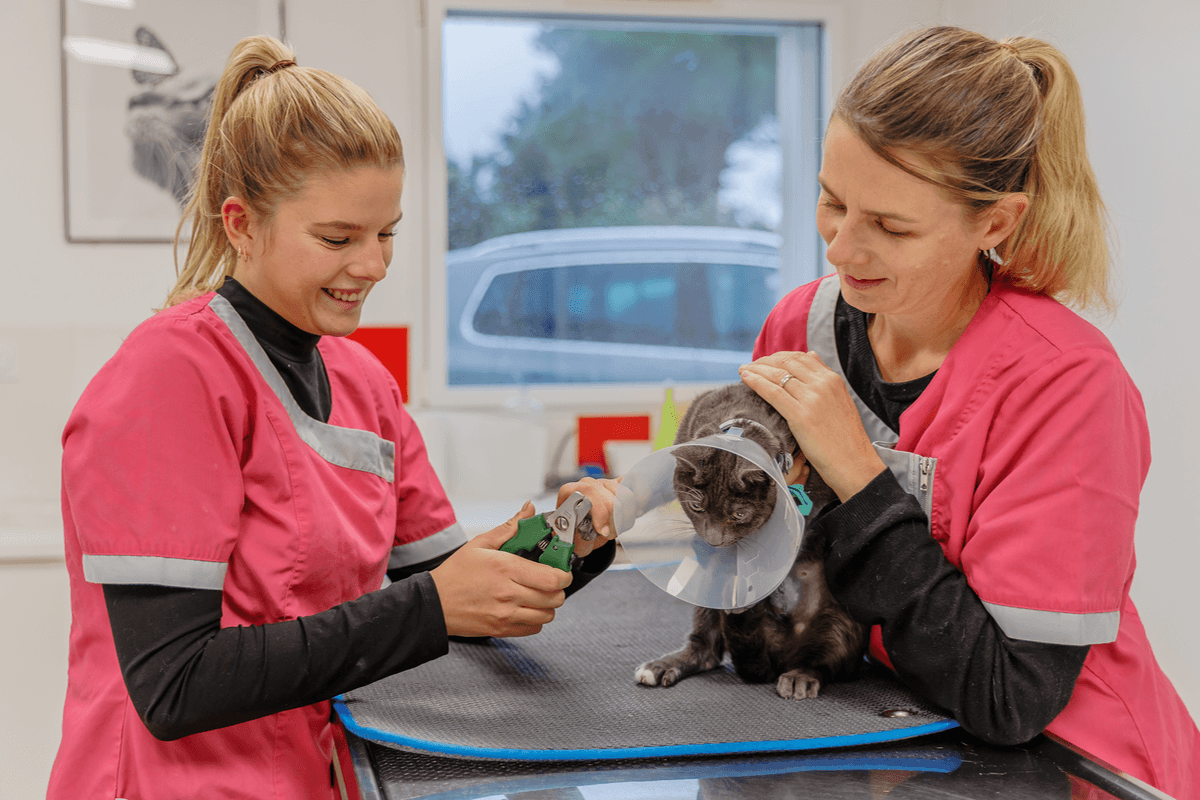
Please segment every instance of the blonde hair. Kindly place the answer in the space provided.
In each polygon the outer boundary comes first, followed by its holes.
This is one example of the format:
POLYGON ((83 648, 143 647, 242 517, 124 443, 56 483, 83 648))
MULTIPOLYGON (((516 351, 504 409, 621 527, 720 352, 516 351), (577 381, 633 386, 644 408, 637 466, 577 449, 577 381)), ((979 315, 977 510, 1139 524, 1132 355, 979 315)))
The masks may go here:
POLYGON ((228 196, 242 197, 251 211, 264 221, 272 220, 281 201, 298 195, 311 173, 368 166, 386 168, 403 167, 402 145, 395 126, 365 91, 348 80, 324 71, 295 65, 293 50, 272 37, 254 36, 241 40, 233 49, 214 91, 211 113, 192 192, 175 235, 177 281, 167 297, 167 307, 217 288, 236 267, 237 255, 224 230, 221 205, 228 196), (192 223, 190 242, 182 269, 178 262, 178 246, 187 221, 192 223))
POLYGON ((841 94, 832 112, 884 159, 914 175, 938 185, 977 214, 1007 195, 1024 192, 1031 203, 1015 231, 997 249, 1005 263, 994 265, 995 275, 1029 290, 1050 295, 1079 308, 1096 307, 1112 311, 1107 215, 1086 152, 1082 97, 1075 75, 1061 52, 1046 42, 1025 36, 998 41, 964 29, 944 26, 912 31, 883 48, 864 65, 841 94), (932 169, 921 169, 902 158, 913 154, 932 169))

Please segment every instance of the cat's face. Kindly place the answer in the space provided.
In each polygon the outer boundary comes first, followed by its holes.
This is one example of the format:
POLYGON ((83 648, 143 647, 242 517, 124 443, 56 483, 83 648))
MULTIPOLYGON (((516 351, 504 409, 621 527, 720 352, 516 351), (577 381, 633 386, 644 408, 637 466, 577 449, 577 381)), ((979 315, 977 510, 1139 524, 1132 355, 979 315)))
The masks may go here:
POLYGON ((171 193, 181 206, 186 203, 195 166, 199 158, 216 80, 208 75, 196 78, 178 75, 158 82, 129 100, 126 124, 126 132, 132 144, 132 164, 138 174, 171 193))
POLYGON ((716 547, 728 546, 760 529, 769 519, 775 507, 776 483, 763 471, 745 459, 726 451, 705 447, 678 449, 673 482, 675 494, 697 533, 707 544, 716 547))

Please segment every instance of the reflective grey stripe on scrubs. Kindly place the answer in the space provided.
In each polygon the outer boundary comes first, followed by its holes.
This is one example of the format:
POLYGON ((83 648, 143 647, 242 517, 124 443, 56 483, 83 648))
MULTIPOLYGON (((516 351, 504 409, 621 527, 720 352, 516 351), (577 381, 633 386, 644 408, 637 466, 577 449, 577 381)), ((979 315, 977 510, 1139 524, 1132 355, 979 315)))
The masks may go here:
POLYGON ((867 405, 857 394, 847 380, 840 362, 835 335, 834 317, 840 290, 839 279, 831 278, 822 281, 817 288, 808 317, 807 332, 808 349, 819 355, 827 367, 843 379, 858 410, 865 429, 881 459, 896 478, 902 488, 917 498, 926 515, 927 520, 931 520, 933 477, 937 462, 935 458, 894 450, 899 437, 867 405))

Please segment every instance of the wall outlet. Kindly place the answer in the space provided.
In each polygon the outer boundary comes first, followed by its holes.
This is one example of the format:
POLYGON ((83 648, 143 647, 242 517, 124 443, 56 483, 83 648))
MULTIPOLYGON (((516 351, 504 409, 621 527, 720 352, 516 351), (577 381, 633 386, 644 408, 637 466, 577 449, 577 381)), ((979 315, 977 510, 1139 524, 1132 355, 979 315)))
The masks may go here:
POLYGON ((16 383, 18 378, 17 349, 15 343, 4 341, 0 341, 0 383, 16 383))

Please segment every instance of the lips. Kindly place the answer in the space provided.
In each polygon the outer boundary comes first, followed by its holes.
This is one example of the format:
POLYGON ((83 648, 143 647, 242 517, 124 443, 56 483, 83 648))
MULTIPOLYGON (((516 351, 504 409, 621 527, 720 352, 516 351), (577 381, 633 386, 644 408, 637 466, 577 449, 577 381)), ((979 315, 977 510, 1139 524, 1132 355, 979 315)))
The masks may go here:
POLYGON ((882 284, 885 279, 861 279, 846 275, 845 280, 850 287, 857 290, 864 290, 872 288, 882 284))

